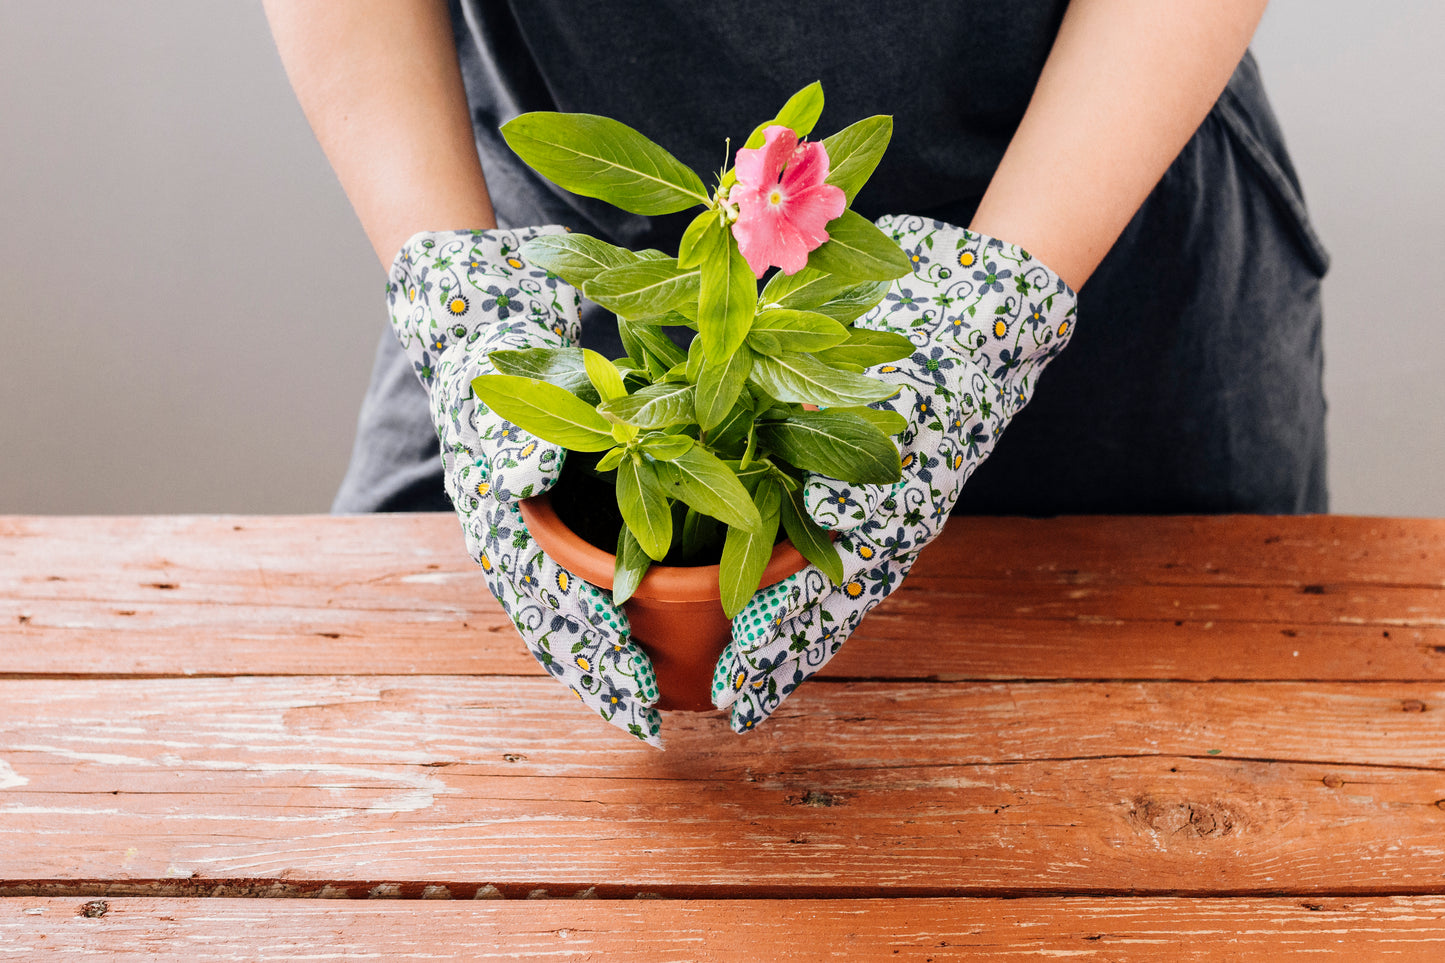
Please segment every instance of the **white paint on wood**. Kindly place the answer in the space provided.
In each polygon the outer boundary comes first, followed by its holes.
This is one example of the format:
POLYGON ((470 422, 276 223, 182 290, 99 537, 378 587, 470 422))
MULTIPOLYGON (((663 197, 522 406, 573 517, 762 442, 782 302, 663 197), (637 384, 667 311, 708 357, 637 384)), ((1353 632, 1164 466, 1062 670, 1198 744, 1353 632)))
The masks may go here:
POLYGON ((29 779, 16 773, 9 763, 0 758, 0 790, 18 787, 29 783, 29 779))
POLYGON ((478 574, 476 569, 464 571, 442 572, 428 572, 414 574, 402 577, 400 581, 404 583, 415 584, 444 584, 462 579, 475 580, 478 574))

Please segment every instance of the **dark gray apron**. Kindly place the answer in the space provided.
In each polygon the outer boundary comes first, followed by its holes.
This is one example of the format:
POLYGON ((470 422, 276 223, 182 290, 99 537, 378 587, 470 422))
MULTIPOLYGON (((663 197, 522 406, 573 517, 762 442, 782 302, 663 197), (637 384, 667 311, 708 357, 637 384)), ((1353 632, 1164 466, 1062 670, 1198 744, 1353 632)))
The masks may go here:
MULTIPOLYGON (((1071 345, 1043 374, 1034 397, 966 487, 955 511, 987 514, 1317 512, 1327 508, 1319 282, 1329 260, 1308 222, 1300 190, 1252 58, 1246 55, 1220 99, 1080 294, 1078 325, 1071 345)), ((691 214, 646 219, 560 192, 519 164, 496 133, 496 126, 523 110, 558 109, 602 113, 632 123, 707 177, 722 165, 721 136, 740 140, 796 89, 821 78, 828 98, 820 135, 875 112, 895 115, 895 137, 883 164, 854 206, 866 216, 915 212, 966 226, 1031 95, 1065 4, 1008 5, 956 2, 881 5, 865 0, 789 7, 772 3, 695 4, 681 0, 576 4, 520 0, 453 6, 454 25, 481 155, 499 222, 512 227, 556 222, 627 245, 673 249, 691 214), (685 55, 691 48, 711 51, 705 63, 685 55)), ((332 511, 448 510, 425 395, 387 330, 381 339, 350 465, 332 511)), ((583 312, 584 342, 609 355, 621 354, 611 320, 593 306, 583 312)))

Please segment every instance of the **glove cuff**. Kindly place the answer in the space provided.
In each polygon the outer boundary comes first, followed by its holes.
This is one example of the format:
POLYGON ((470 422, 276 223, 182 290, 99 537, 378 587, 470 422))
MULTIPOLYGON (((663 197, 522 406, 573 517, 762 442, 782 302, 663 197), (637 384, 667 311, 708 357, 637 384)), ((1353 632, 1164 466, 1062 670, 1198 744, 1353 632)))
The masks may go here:
POLYGON ((407 241, 394 259, 387 286, 388 309, 395 332, 403 348, 421 370, 428 365, 423 353, 437 354, 437 334, 445 343, 474 342, 482 331, 502 321, 519 330, 540 329, 546 344, 573 344, 580 338, 578 293, 571 285, 522 256, 521 247, 536 237, 564 232, 562 227, 550 226, 474 231, 420 232, 407 241))
MULTIPOLYGON (((1027 279, 1032 291, 1062 295, 1073 305, 1078 294, 1053 270, 1020 246, 982 233, 938 220, 915 215, 883 215, 874 224, 908 252, 913 261, 915 274, 924 274, 928 264, 942 264, 938 270, 948 270, 954 279, 971 279, 981 283, 989 274, 987 266, 991 253, 996 262, 1003 261, 1010 278, 1021 277, 1027 279)), ((1012 287, 1006 280, 1000 285, 989 284, 995 293, 1003 293, 1012 287)), ((946 279, 950 276, 931 272, 935 280, 946 279)))
MULTIPOLYGON (((395 286, 414 279, 419 265, 424 264, 427 257, 452 257, 459 261, 475 248, 480 253, 492 255, 491 260, 503 262, 509 257, 516 254, 523 244, 537 237, 565 233, 566 228, 555 224, 509 229, 505 228, 434 231, 420 231, 413 235, 398 249, 389 271, 389 282, 395 286)), ((509 265, 520 271, 525 264, 518 258, 519 265, 509 265)))

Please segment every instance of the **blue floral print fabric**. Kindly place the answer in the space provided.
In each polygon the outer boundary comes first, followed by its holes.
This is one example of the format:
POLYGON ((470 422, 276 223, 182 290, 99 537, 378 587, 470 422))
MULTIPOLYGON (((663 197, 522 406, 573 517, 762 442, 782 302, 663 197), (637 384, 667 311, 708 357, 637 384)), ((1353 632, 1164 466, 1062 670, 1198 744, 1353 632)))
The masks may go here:
POLYGON ((899 386, 896 396, 875 406, 904 414, 909 424, 900 438, 903 478, 892 486, 852 485, 813 475, 804 494, 808 512, 822 526, 838 533, 835 544, 844 552, 844 580, 836 587, 813 565, 759 593, 733 621, 733 639, 720 658, 713 682, 714 705, 731 709, 731 726, 740 733, 754 728, 833 656, 871 609, 898 588, 920 551, 938 535, 971 472, 992 452, 1009 420, 1029 401, 1042 369, 1069 343, 1075 319, 1076 295, 1055 273, 1019 247, 938 221, 910 216, 887 216, 876 223, 900 244, 913 262, 913 273, 896 281, 881 303, 857 322, 858 326, 907 335, 917 348, 909 359, 869 369, 869 373, 899 386))
POLYGON ((565 346, 577 343, 579 296, 572 286, 519 256, 519 247, 534 236, 563 231, 559 226, 516 230, 422 233, 407 241, 394 261, 386 291, 394 333, 427 394, 440 445, 445 490, 459 516, 469 553, 481 568, 488 585, 541 665, 604 719, 650 745, 661 747, 655 675, 648 657, 630 641, 627 619, 605 592, 577 578, 543 553, 522 522, 517 500, 544 492, 557 481, 566 452, 528 434, 478 402, 470 386, 476 376, 496 372, 487 357, 494 350, 565 346))

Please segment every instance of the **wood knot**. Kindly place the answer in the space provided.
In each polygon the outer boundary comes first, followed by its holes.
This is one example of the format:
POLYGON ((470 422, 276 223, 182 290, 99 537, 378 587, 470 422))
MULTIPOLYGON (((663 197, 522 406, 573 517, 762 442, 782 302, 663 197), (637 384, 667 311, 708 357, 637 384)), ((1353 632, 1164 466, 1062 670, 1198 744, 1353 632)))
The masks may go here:
POLYGON ((1415 699, 1404 700, 1401 704, 1401 710, 1405 712, 1424 712, 1428 709, 1423 701, 1415 699))
POLYGON ((82 905, 78 915, 88 918, 99 918, 104 916, 107 912, 109 907, 107 902, 103 900, 92 900, 82 905))
POLYGON ((817 790, 810 790, 801 796, 791 795, 785 798, 789 805, 800 805, 814 807, 830 807, 846 805, 846 797, 817 790))
POLYGON ((1171 803, 1159 801, 1149 796, 1141 796, 1133 800, 1129 815, 1130 819, 1156 835, 1169 836, 1182 834, 1202 838, 1215 838, 1227 835, 1234 830, 1235 818, 1221 803, 1185 802, 1171 803))
POLYGON ((1322 782, 1325 787, 1332 789, 1337 789, 1345 786, 1345 780, 1341 777, 1335 774, 1330 774, 1323 777, 1322 782))

